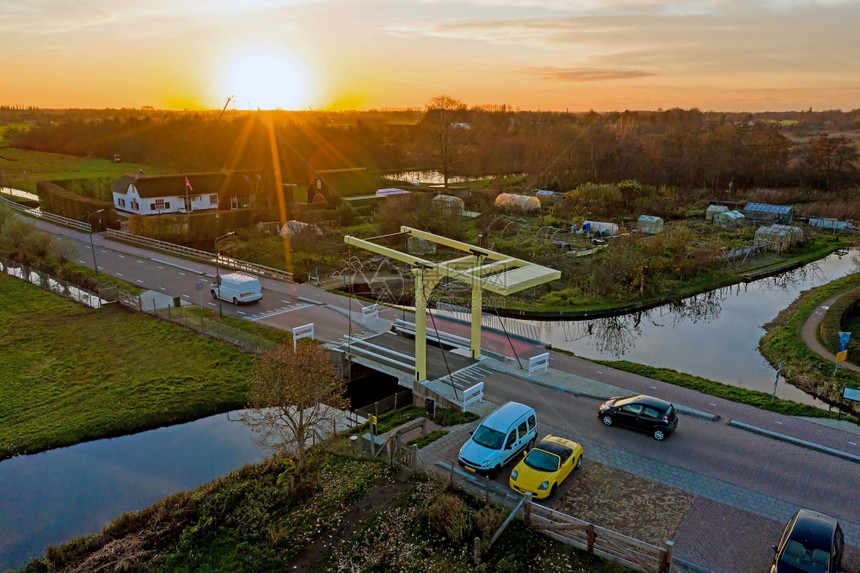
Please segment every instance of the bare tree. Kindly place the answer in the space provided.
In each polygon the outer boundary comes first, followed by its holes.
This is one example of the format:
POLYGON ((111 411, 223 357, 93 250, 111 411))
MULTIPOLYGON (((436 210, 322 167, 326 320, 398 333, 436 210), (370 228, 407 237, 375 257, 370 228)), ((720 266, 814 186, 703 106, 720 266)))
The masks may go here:
POLYGON ((467 108, 466 104, 447 95, 440 95, 432 98, 426 107, 425 120, 429 135, 431 152, 444 179, 444 187, 448 188, 448 181, 460 155, 468 149, 471 139, 471 125, 464 121, 467 108))
POLYGON ((242 415, 242 419, 257 435, 255 441, 264 448, 273 451, 288 452, 295 455, 299 469, 304 467, 306 452, 314 437, 327 434, 348 406, 348 402, 344 395, 346 383, 335 371, 326 351, 315 343, 298 344, 295 351, 290 345, 283 345, 264 352, 256 360, 251 378, 248 408, 242 415))

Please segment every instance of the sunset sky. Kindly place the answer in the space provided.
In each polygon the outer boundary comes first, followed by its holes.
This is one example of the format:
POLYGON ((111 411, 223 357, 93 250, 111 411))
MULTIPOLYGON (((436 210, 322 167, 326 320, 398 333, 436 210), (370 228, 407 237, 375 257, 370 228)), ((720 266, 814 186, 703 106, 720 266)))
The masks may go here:
POLYGON ((676 107, 724 111, 860 109, 860 0, 173 0, 0 0, 0 104, 60 108, 111 108, 148 106, 179 109, 220 109, 231 95, 231 107, 239 109, 319 109, 422 108, 433 96, 447 94, 470 105, 503 104, 525 110, 652 110, 676 107))

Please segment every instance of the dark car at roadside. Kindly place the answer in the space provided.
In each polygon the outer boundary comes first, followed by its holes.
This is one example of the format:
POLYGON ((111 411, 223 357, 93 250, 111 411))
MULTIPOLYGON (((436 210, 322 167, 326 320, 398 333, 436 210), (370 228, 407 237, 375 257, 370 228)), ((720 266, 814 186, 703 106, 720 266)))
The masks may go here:
POLYGON ((772 546, 775 553, 771 568, 771 573, 838 573, 842 571, 842 560, 844 549, 844 536, 841 526, 835 518, 812 510, 800 509, 788 521, 778 544, 772 546))
POLYGON ((601 404, 598 410, 598 416, 606 426, 618 425, 649 433, 657 440, 662 440, 677 429, 678 420, 677 412, 671 403, 662 399, 642 394, 622 397, 614 397, 601 404))

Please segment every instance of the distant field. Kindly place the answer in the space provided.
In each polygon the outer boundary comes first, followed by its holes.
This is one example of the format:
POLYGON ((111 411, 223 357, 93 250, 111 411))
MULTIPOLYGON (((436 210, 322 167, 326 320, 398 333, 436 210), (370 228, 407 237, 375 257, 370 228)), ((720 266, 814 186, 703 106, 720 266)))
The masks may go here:
POLYGON ((25 282, 0 274, 0 431, 0 460, 25 451, 29 453, 89 440, 127 434, 164 425, 186 421, 244 406, 253 357, 234 348, 140 313, 133 313, 113 304, 95 312, 51 294, 25 282))
POLYGON ((137 173, 139 168, 149 175, 164 172, 149 166, 132 163, 117 163, 104 159, 84 158, 53 153, 48 153, 5 147, 0 149, 0 179, 3 185, 35 193, 37 181, 47 180, 51 181, 69 179, 110 177, 117 178, 126 173, 137 173))

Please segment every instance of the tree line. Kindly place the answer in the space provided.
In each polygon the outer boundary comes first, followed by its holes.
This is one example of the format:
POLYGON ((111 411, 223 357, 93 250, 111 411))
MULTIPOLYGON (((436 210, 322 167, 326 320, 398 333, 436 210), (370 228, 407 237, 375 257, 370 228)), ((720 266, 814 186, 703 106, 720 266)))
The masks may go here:
POLYGON ((0 121, 27 120, 7 128, 6 144, 27 149, 109 158, 116 154, 128 161, 166 167, 186 172, 252 168, 280 169, 283 181, 305 183, 313 170, 361 165, 380 173, 408 169, 439 169, 445 177, 527 174, 526 187, 566 191, 584 184, 633 180, 656 187, 665 186, 680 190, 703 189, 714 191, 751 188, 802 187, 835 190, 856 186, 860 180, 858 144, 860 137, 860 111, 790 112, 763 114, 703 112, 697 109, 684 110, 569 113, 521 111, 502 106, 471 107, 449 96, 436 96, 422 109, 355 112, 165 112, 153 110, 0 110, 0 121))

